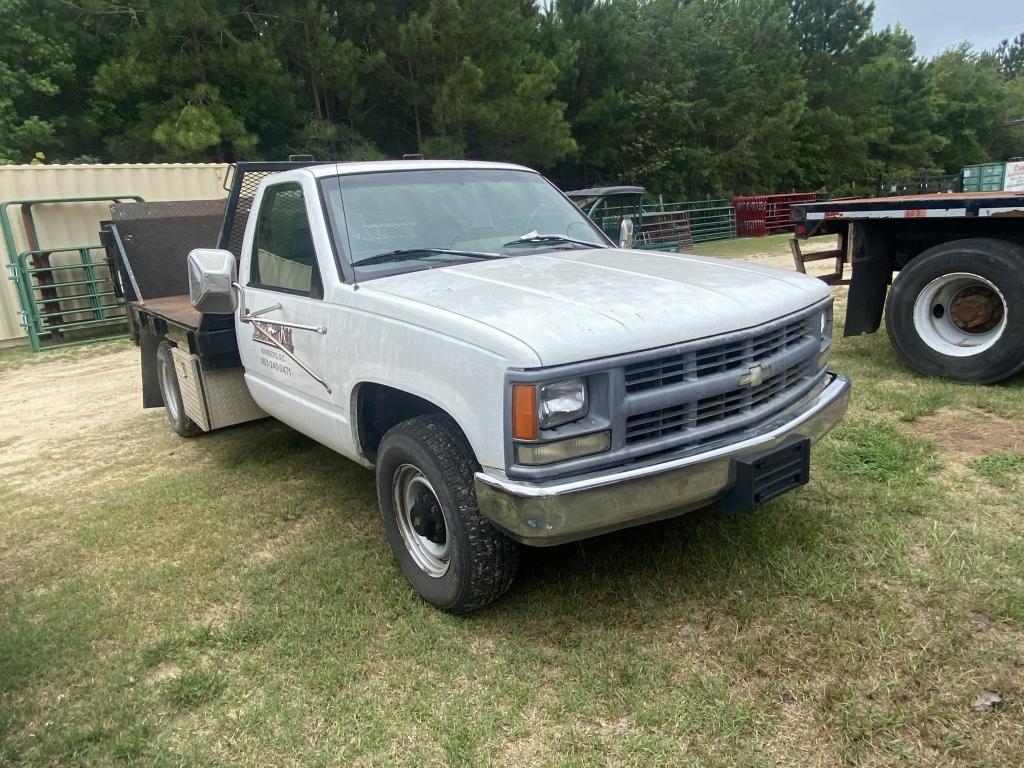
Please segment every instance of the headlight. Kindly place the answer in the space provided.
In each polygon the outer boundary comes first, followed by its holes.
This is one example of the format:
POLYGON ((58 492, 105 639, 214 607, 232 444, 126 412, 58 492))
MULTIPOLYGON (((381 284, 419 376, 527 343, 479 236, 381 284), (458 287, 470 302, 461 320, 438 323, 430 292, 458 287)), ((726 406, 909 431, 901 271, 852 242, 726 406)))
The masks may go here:
POLYGON ((541 429, 548 429, 578 419, 587 413, 587 395, 585 382, 580 378, 564 380, 540 386, 538 394, 538 420, 541 429))

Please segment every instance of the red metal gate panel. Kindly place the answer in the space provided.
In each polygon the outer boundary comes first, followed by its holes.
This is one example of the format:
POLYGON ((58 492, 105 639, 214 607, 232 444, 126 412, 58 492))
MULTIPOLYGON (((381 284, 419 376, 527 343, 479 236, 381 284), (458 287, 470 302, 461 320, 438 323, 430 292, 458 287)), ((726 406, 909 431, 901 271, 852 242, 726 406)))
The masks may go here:
POLYGON ((793 204, 816 202, 818 198, 815 193, 794 193, 786 194, 734 197, 732 203, 736 211, 736 228, 738 237, 758 237, 788 230, 791 226, 790 209, 793 204))

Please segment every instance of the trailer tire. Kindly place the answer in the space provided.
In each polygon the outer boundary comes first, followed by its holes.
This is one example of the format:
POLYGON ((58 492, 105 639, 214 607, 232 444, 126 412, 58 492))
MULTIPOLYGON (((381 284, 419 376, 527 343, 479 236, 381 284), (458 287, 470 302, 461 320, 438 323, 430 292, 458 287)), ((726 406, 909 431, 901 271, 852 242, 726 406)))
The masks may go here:
POLYGON ((505 592, 514 580, 518 563, 518 545, 491 525, 479 512, 473 477, 478 465, 469 445, 456 423, 445 414, 432 414, 408 419, 391 428, 382 439, 376 459, 377 492, 383 525, 390 545, 404 575, 425 601, 444 611, 455 614, 466 613, 493 602, 505 592))
POLYGON ((886 303, 885 315, 887 332, 892 344, 912 369, 925 375, 989 384, 1005 379, 1024 368, 1024 247, 997 239, 973 238, 944 243, 922 252, 903 268, 894 282, 886 303))
POLYGON ((188 438, 195 437, 202 433, 202 429, 186 415, 172 355, 172 345, 166 341, 161 341, 157 349, 156 356, 157 377, 164 403, 166 414, 171 427, 178 435, 188 438))

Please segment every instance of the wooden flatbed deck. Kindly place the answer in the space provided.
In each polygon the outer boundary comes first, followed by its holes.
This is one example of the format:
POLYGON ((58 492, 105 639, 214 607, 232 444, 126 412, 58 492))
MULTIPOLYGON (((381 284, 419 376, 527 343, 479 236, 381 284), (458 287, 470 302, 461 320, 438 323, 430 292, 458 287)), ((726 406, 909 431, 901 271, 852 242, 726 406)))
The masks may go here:
POLYGON ((192 306, 189 295, 183 294, 140 301, 133 301, 129 303, 138 310, 143 311, 193 331, 199 328, 201 313, 192 306))
POLYGON ((1019 215, 1024 209, 1024 192, 1001 191, 1003 192, 947 193, 870 198, 839 199, 817 203, 802 203, 792 205, 793 221, 829 218, 915 218, 992 217, 1008 215, 1019 215))

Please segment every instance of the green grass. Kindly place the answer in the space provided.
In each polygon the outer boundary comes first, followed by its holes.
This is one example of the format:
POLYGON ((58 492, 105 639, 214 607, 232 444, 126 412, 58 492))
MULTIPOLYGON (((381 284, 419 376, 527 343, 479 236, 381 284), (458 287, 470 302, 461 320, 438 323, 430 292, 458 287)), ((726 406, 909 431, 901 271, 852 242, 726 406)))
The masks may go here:
MULTIPOLYGON (((786 233, 766 237, 723 240, 700 243, 690 248, 686 249, 688 253, 719 258, 736 259, 748 258, 752 255, 777 256, 789 258, 791 253, 789 243, 791 235, 786 233)), ((800 242, 805 249, 812 249, 817 245, 834 249, 836 240, 835 236, 824 236, 800 242)))
POLYGON ((721 258, 744 258, 753 253, 789 254, 789 234, 780 234, 759 238, 745 238, 714 241, 697 244, 686 251, 690 253, 721 258))
POLYGON ((998 485, 1009 488, 1017 487, 1024 473, 1024 454, 1017 452, 1010 452, 1006 453, 995 453, 984 456, 975 460, 973 464, 975 471, 998 485))
POLYGON ((378 522, 372 475, 274 422, 255 423, 186 442, 170 434, 160 413, 117 415, 93 443, 65 446, 62 462, 88 462, 96 482, 45 474, 29 466, 0 479, 0 765, 436 765, 1011 766, 1024 764, 1024 536, 1019 453, 978 456, 965 470, 920 431, 925 419, 958 412, 1024 419, 1024 379, 986 388, 923 380, 906 371, 881 334, 836 341, 834 367, 851 375, 856 393, 845 425, 814 448, 811 484, 746 517, 710 510, 556 549, 525 551, 519 581, 502 601, 465 618, 436 613, 413 594, 396 568, 378 522), (982 688, 998 690, 1007 702, 1000 709, 978 714, 970 706, 982 688))

